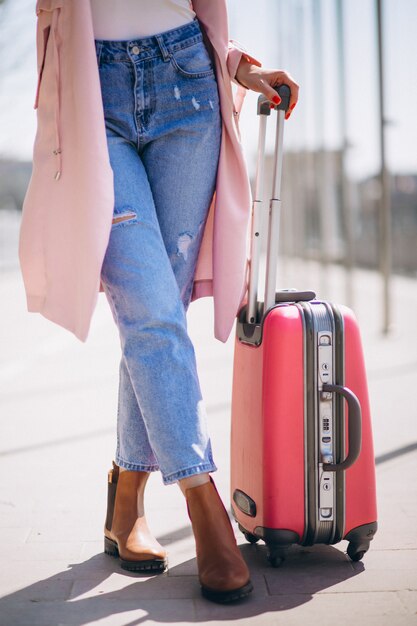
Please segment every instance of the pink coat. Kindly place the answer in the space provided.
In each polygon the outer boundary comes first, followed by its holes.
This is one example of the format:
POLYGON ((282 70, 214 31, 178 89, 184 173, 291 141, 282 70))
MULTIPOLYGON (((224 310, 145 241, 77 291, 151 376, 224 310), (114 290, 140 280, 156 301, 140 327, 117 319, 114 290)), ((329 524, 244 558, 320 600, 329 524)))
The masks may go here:
MULTIPOLYGON (((37 312, 72 332, 82 341, 86 341, 101 285, 100 273, 111 230, 114 204, 113 173, 109 162, 99 76, 95 47, 90 2, 82 0, 36 0, 38 84, 34 107, 37 111, 37 130, 33 151, 33 169, 23 205, 19 245, 19 258, 26 292, 28 312, 37 312)), ((239 135, 238 117, 246 90, 239 86, 234 102, 231 86, 242 54, 260 66, 237 42, 229 41, 226 0, 193 0, 193 6, 203 30, 214 61, 220 98, 223 130, 216 188, 197 263, 192 300, 211 295, 214 301, 214 336, 225 343, 230 333, 237 313, 246 296, 248 267, 247 250, 251 197, 248 174, 239 135)))

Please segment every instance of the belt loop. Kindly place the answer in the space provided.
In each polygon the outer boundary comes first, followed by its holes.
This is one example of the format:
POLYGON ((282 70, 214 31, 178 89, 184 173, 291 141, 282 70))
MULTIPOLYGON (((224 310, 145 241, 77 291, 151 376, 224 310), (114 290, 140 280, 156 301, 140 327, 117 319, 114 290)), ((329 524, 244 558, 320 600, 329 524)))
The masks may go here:
POLYGON ((101 52, 102 52, 103 42, 100 40, 96 41, 95 42, 96 53, 97 63, 98 67, 100 67, 101 52))
POLYGON ((170 60, 170 54, 164 43, 163 36, 156 34, 155 37, 161 51, 164 62, 170 60))

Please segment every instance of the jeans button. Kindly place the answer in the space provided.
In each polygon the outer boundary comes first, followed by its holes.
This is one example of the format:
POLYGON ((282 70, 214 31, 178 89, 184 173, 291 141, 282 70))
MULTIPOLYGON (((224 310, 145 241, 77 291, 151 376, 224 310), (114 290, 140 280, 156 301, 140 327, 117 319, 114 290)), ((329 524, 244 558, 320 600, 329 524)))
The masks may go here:
POLYGON ((132 53, 136 55, 137 54, 139 54, 140 50, 138 46, 134 46, 132 49, 132 53))

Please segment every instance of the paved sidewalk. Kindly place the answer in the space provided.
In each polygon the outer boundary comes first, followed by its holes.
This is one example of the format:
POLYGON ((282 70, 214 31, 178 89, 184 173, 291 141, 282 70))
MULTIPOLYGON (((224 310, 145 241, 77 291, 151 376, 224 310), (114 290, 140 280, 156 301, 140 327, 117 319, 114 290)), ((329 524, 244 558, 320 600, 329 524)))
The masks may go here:
MULTIPOLYGON (((292 549, 286 564, 278 570, 266 564, 264 545, 248 545, 236 529, 236 535, 250 567, 256 591, 239 605, 223 607, 200 598, 192 535, 183 498, 177 486, 164 487, 159 475, 152 475, 147 493, 147 509, 150 525, 170 555, 170 573, 146 579, 120 570, 117 561, 103 554, 102 533, 105 512, 107 472, 114 454, 119 348, 118 337, 105 298, 101 293, 89 339, 84 345, 67 332, 36 315, 27 313, 19 271, 9 269, 0 275, 0 297, 2 304, 0 367, 0 527, 1 558, 0 579, 0 626, 60 626, 218 623, 233 621, 241 625, 332 625, 399 626, 417 624, 417 327, 417 282, 397 277, 393 282, 395 327, 389 337, 380 336, 380 284, 372 272, 355 272, 355 307, 363 332, 374 422, 380 529, 363 563, 351 563, 344 553, 345 545, 292 549)), ((228 461, 233 335, 225 345, 213 339, 211 298, 192 303, 189 313, 189 330, 195 344, 202 387, 208 410, 215 457, 219 470, 214 477, 227 505, 229 473, 228 461)), ((317 265, 286 265, 282 283, 304 287, 321 284, 322 296, 344 301, 342 270, 330 267, 324 278, 317 265)))

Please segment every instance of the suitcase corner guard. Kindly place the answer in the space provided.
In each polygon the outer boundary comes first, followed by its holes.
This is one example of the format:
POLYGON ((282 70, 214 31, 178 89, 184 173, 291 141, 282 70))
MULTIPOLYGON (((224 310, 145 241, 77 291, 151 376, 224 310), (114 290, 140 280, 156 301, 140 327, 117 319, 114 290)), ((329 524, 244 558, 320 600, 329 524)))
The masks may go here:
POLYGON ((244 305, 240 310, 237 317, 236 334, 240 342, 252 344, 257 346, 262 343, 263 323, 269 311, 276 306, 284 304, 290 304, 300 302, 308 302, 316 299, 316 293, 310 290, 305 290, 288 289, 275 292, 275 305, 265 312, 263 302, 257 302, 256 309, 256 319, 252 322, 247 322, 247 314, 248 306, 244 305))

